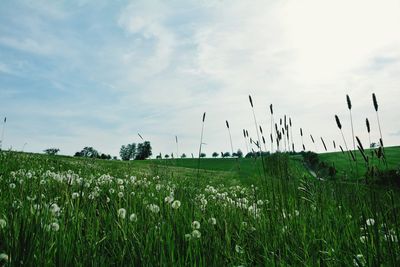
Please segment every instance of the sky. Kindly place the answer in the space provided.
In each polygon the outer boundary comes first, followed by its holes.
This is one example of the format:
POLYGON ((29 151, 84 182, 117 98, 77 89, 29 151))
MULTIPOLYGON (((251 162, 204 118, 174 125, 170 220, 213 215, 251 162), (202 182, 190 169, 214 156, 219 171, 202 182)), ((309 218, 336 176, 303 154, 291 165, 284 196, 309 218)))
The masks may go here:
POLYGON ((332 141, 344 145, 334 119, 336 113, 341 119, 347 143, 351 144, 351 127, 346 101, 346 93, 351 97, 355 134, 367 145, 368 139, 365 124, 366 117, 370 120, 372 141, 377 142, 379 138, 376 115, 372 103, 371 93, 377 95, 384 145, 400 145, 400 100, 400 0, 335 0, 227 1, 221 0, 173 1, 108 1, 102 0, 52 1, 34 0, 19 1, 3 0, 0 5, 0 118, 7 117, 2 147, 6 149, 40 152, 49 147, 58 147, 61 154, 72 155, 86 146, 91 146, 105 154, 118 155, 121 145, 141 142, 138 133, 151 142, 154 154, 178 153, 198 154, 203 112, 206 112, 203 151, 210 156, 212 152, 231 151, 225 120, 229 121, 234 150, 247 151, 241 130, 248 129, 249 135, 256 139, 256 129, 247 95, 252 95, 257 123, 263 127, 265 135, 269 137, 270 127, 269 105, 273 103, 275 120, 285 115, 291 118, 296 151, 301 149, 299 127, 303 128, 305 148, 322 152, 323 148, 319 138, 324 138, 329 150, 333 150, 332 141), (311 144, 309 133, 315 137, 316 145, 311 144), (178 136, 178 149, 174 137, 178 136))

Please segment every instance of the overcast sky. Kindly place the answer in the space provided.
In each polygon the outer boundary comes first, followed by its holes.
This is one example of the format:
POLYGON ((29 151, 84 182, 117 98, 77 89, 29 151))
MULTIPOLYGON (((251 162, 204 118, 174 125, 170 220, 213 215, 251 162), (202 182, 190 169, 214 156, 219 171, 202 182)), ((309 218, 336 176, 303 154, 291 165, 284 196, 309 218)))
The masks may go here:
MULTIPOLYGON (((214 151, 230 151, 229 137, 224 120, 230 123, 234 147, 246 151, 241 129, 247 128, 251 136, 256 136, 252 112, 247 95, 252 95, 258 121, 269 136, 270 127, 269 104, 273 102, 276 119, 285 113, 292 118, 296 150, 301 148, 299 128, 303 128, 306 148, 314 149, 309 136, 310 132, 316 140, 323 136, 331 150, 332 139, 341 144, 341 137, 334 120, 335 113, 341 117, 345 136, 351 144, 351 131, 346 102, 346 93, 352 98, 355 133, 368 144, 364 118, 370 118, 373 142, 378 140, 376 116, 372 104, 371 93, 375 92, 378 99, 383 138, 386 145, 398 145, 400 140, 400 0, 351 0, 213 1, 209 0, 189 1, 4 1, 0 2, 0 117, 7 117, 3 148, 21 150, 26 142, 25 151, 39 152, 49 147, 59 147, 62 154, 72 154, 86 146, 92 146, 101 152, 118 156, 121 144, 141 141, 136 133, 151 141, 154 154, 176 152, 175 135, 179 137, 179 153, 198 153, 202 114, 207 111, 204 133, 205 151, 209 155, 214 151)), ((317 140, 317 151, 322 152, 322 144, 317 140)))

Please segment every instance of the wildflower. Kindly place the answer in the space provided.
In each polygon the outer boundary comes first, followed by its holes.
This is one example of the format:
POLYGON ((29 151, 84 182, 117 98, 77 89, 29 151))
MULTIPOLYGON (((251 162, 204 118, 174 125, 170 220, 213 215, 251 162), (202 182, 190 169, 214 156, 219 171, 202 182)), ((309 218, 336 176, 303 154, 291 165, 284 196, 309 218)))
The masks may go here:
POLYGON ((161 184, 157 184, 156 186, 156 190, 159 191, 160 191, 162 187, 161 184))
POLYGON ((375 220, 372 218, 370 218, 366 220, 367 227, 368 226, 373 226, 375 224, 375 220))
POLYGON ((191 239, 192 235, 190 234, 185 234, 184 238, 185 236, 185 240, 189 241, 191 239))
POLYGON ((298 214, 300 214, 298 210, 295 210, 295 215, 298 216, 300 215, 298 214))
POLYGON ((112 188, 110 188, 109 191, 110 194, 112 194, 116 191, 112 188))
POLYGON ((10 183, 9 187, 12 189, 15 189, 16 185, 14 183, 10 183))
POLYGON ((110 202, 110 198, 108 196, 106 199, 107 204, 108 203, 110 202))
POLYGON ((177 209, 181 206, 181 202, 179 200, 175 200, 172 204, 173 205, 171 205, 173 209, 177 209))
POLYGON ((216 225, 216 219, 214 217, 210 217, 212 218, 209 218, 208 222, 213 225, 216 225))
POLYGON ((173 202, 174 201, 174 197, 172 196, 169 196, 165 197, 164 201, 169 204, 173 202))
POLYGON ((262 205, 264 204, 263 199, 262 201, 261 199, 257 201, 257 205, 261 206, 262 205))
POLYGON ((137 220, 137 215, 134 213, 132 213, 129 218, 130 221, 132 222, 136 222, 137 220))
POLYGON ((54 222, 50 224, 50 229, 55 232, 57 232, 58 231, 60 227, 58 223, 56 222, 54 222))
POLYGON ((192 228, 195 229, 200 229, 200 223, 197 221, 193 221, 192 224, 192 228))
POLYGON ((123 192, 119 192, 118 195, 119 198, 121 198, 125 195, 124 194, 123 192))
POLYGON ((50 207, 50 211, 54 214, 52 215, 59 216, 61 208, 60 210, 60 207, 55 203, 53 203, 50 207))
POLYGON ((7 224, 6 220, 2 219, 0 219, 0 228, 2 229, 6 227, 7 225, 7 224))
POLYGON ((192 233, 192 237, 195 238, 200 238, 201 236, 201 232, 197 230, 193 230, 192 233))
POLYGON ((118 180, 117 178, 117 182, 119 185, 123 185, 124 181, 123 180, 119 178, 118 180))
POLYGON ((367 241, 367 237, 365 236, 361 236, 360 239, 361 242, 364 243, 367 241))
POLYGON ((3 261, 8 262, 9 258, 7 254, 3 253, 1 253, 0 256, 0 263, 3 261))
POLYGON ((160 210, 159 206, 155 204, 150 204, 149 206, 148 204, 148 208, 151 212, 155 213, 158 213, 160 210))
POLYGON ((120 185, 119 187, 120 191, 124 191, 125 187, 124 189, 124 185, 120 185))
POLYGON ((41 180, 40 183, 40 185, 43 185, 47 182, 45 180, 41 180))
POLYGON ((243 248, 238 245, 235 246, 235 251, 240 254, 244 253, 244 252, 243 248))
POLYGON ((366 261, 363 255, 361 254, 357 254, 355 258, 353 260, 353 265, 357 267, 360 266, 364 266, 366 265, 366 261))
POLYGON ((75 199, 79 197, 79 193, 78 192, 74 192, 73 194, 72 192, 72 199, 75 199))
POLYGON ((120 208, 118 211, 118 217, 122 219, 125 219, 126 215, 126 210, 124 208, 120 208))

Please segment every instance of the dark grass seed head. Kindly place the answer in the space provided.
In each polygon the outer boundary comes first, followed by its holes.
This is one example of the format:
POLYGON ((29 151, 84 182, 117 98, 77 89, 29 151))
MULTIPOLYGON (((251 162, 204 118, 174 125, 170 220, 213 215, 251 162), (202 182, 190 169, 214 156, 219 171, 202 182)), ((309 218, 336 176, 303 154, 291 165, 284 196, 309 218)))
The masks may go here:
POLYGON ((349 111, 350 109, 351 111, 352 105, 349 95, 346 95, 347 104, 349 111))
POLYGON ((335 117, 336 123, 339 129, 341 130, 342 128, 342 126, 339 118, 336 114, 335 117))
POLYGON ((373 93, 372 96, 374 108, 377 113, 378 110, 378 105, 375 93, 373 93))

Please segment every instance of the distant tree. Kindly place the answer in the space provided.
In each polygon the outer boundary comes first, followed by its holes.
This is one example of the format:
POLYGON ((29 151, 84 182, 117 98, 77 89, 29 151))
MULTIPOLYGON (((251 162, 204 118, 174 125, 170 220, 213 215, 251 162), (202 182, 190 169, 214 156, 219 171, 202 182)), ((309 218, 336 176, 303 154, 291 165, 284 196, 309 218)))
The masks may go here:
POLYGON ((239 148, 237 152, 236 151, 236 155, 238 158, 242 158, 243 157, 243 153, 239 148))
POLYGON ((212 157, 214 158, 218 157, 219 153, 215 152, 213 152, 212 157))
POLYGON ((111 159, 111 155, 107 155, 103 153, 100 155, 100 159, 110 160, 111 159))
POLYGON ((152 155, 152 149, 151 145, 149 141, 145 141, 144 143, 139 143, 137 146, 137 151, 136 158, 134 158, 138 160, 142 160, 146 159, 152 155))
POLYGON ((185 153, 184 152, 181 156, 181 158, 186 158, 187 157, 185 153))
POLYGON ((205 153, 201 153, 200 156, 201 158, 205 158, 206 156, 206 154, 205 153))
POLYGON ((75 155, 77 157, 82 157, 95 158, 99 158, 99 152, 92 147, 84 147, 80 152, 76 152, 75 155))
POLYGON ((231 156, 230 152, 227 152, 223 153, 223 158, 230 157, 231 156))
POLYGON ((120 149, 120 155, 121 159, 126 161, 129 160, 134 159, 136 154, 136 145, 137 144, 134 143, 126 145, 122 145, 120 149))
POLYGON ((157 154, 156 159, 162 159, 161 153, 160 155, 158 155, 157 154))
POLYGON ((118 160, 117 156, 113 156, 113 160, 118 160))
POLYGON ((222 151, 221 153, 221 157, 223 158, 224 157, 224 153, 222 151))
POLYGON ((168 159, 170 157, 168 156, 170 155, 166 154, 165 153, 164 158, 168 159))
POLYGON ((171 154, 171 158, 174 158, 174 154, 172 152, 171 154))
POLYGON ((370 148, 374 148, 377 147, 377 143, 373 142, 370 144, 370 148))
POLYGON ((55 155, 61 150, 57 148, 47 148, 49 149, 45 149, 44 152, 48 155, 55 155))

